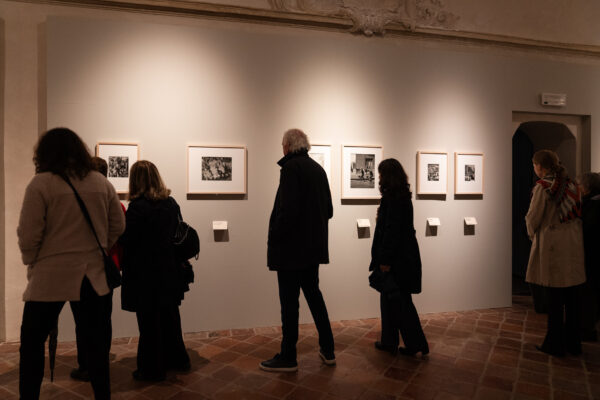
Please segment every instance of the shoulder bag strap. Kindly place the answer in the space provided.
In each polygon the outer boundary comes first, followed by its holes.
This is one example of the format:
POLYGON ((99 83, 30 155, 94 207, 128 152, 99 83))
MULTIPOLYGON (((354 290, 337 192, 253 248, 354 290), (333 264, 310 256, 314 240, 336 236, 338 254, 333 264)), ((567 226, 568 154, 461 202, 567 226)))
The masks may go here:
POLYGON ((105 251, 100 242, 96 232, 93 225, 91 218, 87 209, 83 201, 73 185, 67 176, 60 176, 70 186, 73 191, 75 195, 80 208, 93 233, 97 243, 102 253, 105 258, 107 256, 105 251))

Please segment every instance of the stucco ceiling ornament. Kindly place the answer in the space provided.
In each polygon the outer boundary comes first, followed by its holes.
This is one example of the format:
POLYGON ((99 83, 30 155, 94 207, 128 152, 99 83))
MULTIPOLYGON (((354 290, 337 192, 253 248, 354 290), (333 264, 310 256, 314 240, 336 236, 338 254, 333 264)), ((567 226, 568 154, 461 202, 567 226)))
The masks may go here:
POLYGON ((268 0, 271 7, 275 11, 297 12, 323 16, 348 18, 352 20, 353 24, 351 32, 361 32, 368 36, 375 34, 385 35, 386 27, 390 25, 400 26, 402 29, 411 30, 421 27, 434 27, 452 29, 459 18, 444 10, 444 4, 442 0, 268 0))

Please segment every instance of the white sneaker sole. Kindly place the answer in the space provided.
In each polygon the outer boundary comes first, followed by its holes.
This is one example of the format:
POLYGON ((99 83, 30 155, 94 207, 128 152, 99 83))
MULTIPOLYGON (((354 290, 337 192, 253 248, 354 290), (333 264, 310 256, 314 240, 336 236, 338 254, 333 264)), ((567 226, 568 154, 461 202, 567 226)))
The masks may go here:
POLYGON ((264 366, 261 364, 259 364, 260 369, 261 369, 268 372, 295 372, 299 369, 298 368, 297 366, 292 367, 274 368, 264 366))
POLYGON ((329 360, 320 352, 319 351, 319 355, 324 364, 331 366, 336 365, 336 361, 335 359, 331 360, 329 360))

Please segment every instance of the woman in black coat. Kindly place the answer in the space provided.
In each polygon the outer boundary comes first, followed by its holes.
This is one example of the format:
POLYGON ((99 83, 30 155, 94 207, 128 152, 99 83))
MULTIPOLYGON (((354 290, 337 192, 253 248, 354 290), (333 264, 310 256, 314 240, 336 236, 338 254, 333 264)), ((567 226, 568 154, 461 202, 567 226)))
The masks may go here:
POLYGON ((129 194, 130 202, 126 216, 126 230, 119 240, 123 247, 123 279, 121 297, 123 310, 135 312, 140 333, 137 358, 137 369, 132 374, 136 380, 156 381, 165 380, 167 369, 190 370, 190 360, 183 341, 180 316, 178 307, 183 297, 180 272, 181 263, 174 254, 173 240, 180 216, 180 209, 163 182, 155 165, 148 161, 141 160, 132 165, 130 175, 129 194))
POLYGON ((380 191, 382 196, 377 215, 377 219, 372 249, 371 271, 378 269, 383 274, 392 274, 392 285, 396 286, 393 291, 382 292, 380 299, 382 332, 380 341, 374 342, 377 349, 395 354, 414 355, 421 351, 423 356, 429 353, 428 344, 422 329, 416 309, 412 301, 411 293, 421 293, 421 260, 413 223, 413 211, 410 188, 407 175, 399 162, 394 159, 386 159, 378 165, 380 191), (402 336, 404 347, 399 347, 399 331, 402 336))

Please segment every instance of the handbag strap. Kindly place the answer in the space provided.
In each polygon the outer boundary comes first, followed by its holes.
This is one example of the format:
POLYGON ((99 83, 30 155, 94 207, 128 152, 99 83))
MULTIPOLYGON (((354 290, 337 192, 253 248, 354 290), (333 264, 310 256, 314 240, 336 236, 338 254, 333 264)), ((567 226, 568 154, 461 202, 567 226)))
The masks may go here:
POLYGON ((96 232, 94 228, 93 223, 90 216, 88 211, 83 201, 75 188, 67 176, 62 176, 61 174, 61 178, 70 186, 74 193, 80 208, 93 233, 97 243, 104 257, 107 257, 106 253, 100 242, 96 232))

